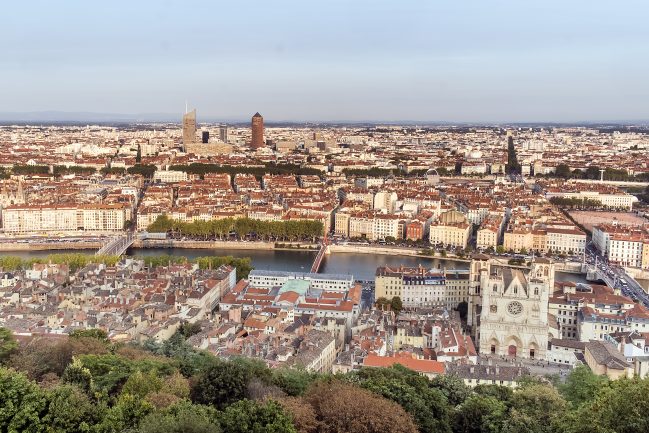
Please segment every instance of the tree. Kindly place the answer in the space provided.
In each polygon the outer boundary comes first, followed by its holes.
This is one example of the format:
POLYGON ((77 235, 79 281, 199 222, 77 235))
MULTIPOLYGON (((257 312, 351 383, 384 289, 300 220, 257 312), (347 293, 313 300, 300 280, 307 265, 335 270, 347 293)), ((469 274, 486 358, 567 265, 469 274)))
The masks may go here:
POLYGON ((361 386, 398 404, 411 415, 421 432, 437 432, 441 433, 450 431, 449 415, 450 411, 448 400, 441 389, 443 387, 441 382, 436 386, 430 383, 428 379, 411 370, 399 365, 393 367, 378 369, 374 368, 362 369, 350 379, 358 382, 361 386))
POLYGON ((574 406, 578 406, 592 400, 597 393, 607 382, 606 377, 595 375, 587 366, 579 365, 568 375, 564 384, 559 385, 559 389, 564 398, 574 406))
POLYGON ((317 416, 313 407, 305 403, 302 398, 294 397, 284 397, 278 401, 284 410, 291 418, 294 426, 298 433, 315 433, 319 431, 321 423, 318 421, 317 416))
POLYGON ((465 320, 467 319, 468 311, 468 303, 465 301, 463 301, 458 304, 457 311, 459 312, 461 320, 465 320))
POLYGON ((503 254, 505 253, 505 249, 503 245, 497 245, 496 248, 496 253, 499 254, 503 254))
POLYGON ((506 166, 506 170, 508 174, 521 174, 521 167, 518 161, 514 143, 513 137, 509 136, 508 139, 508 152, 507 150, 508 157, 508 161, 506 166))
POLYGON ((181 402, 172 406, 163 411, 151 413, 144 418, 140 424, 139 433, 219 433, 221 430, 218 421, 218 414, 216 410, 210 407, 206 406, 192 404, 188 402, 181 402))
POLYGON ((500 431, 500 427, 507 413, 507 409, 504 403, 492 396, 472 395, 459 406, 455 413, 453 423, 453 429, 454 433, 495 433, 500 431))
POLYGON ((64 385, 55 388, 50 394, 49 401, 48 412, 44 419, 44 423, 48 426, 48 432, 55 433, 79 433, 88 432, 91 426, 98 422, 101 418, 103 414, 103 407, 91 401, 87 395, 75 386, 69 385, 64 385))
POLYGON ((317 379, 317 375, 311 372, 298 368, 279 368, 273 370, 273 383, 290 396, 298 396, 304 394, 310 385, 317 379))
POLYGON ((30 381, 22 374, 0 366, 0 432, 44 432, 46 427, 43 420, 47 410, 47 399, 46 395, 35 383, 30 381))
POLYGON ((191 395, 192 401, 202 404, 211 405, 221 409, 247 396, 247 387, 250 380, 253 376, 270 382, 270 372, 260 361, 240 358, 234 361, 226 362, 219 361, 210 366, 204 373, 199 376, 192 389, 191 395))
POLYGON ((11 354, 15 352, 18 347, 18 345, 12 333, 9 329, 0 326, 0 363, 4 363, 9 358, 11 354))
POLYGON ((391 309, 397 314, 403 309, 402 299, 398 296, 393 296, 390 302, 391 309))
POLYGON ((649 379, 635 379, 622 379, 613 381, 607 386, 600 388, 594 398, 578 407, 576 411, 569 412, 565 417, 557 422, 566 433, 587 433, 595 431, 600 432, 632 433, 649 431, 649 379))
POLYGON ((315 383, 303 398, 313 408, 318 420, 322 423, 319 432, 324 433, 352 432, 359 433, 417 433, 417 428, 409 414, 405 412, 403 408, 396 403, 352 385, 333 380, 315 383))
POLYGON ((555 169, 555 176, 560 177, 566 179, 570 177, 570 169, 568 165, 563 163, 558 165, 557 165, 555 169))
POLYGON ((89 369, 83 366, 83 363, 77 358, 73 358, 72 363, 67 366, 63 374, 62 379, 63 382, 69 384, 74 384, 87 393, 89 393, 94 389, 92 375, 89 369))
POLYGON ((73 331, 69 334, 70 338, 93 338, 106 343, 109 342, 107 333, 103 330, 99 329, 80 329, 73 331))
POLYGON ((554 387, 548 385, 534 384, 530 384, 516 390, 511 401, 511 409, 508 417, 503 426, 506 432, 527 431, 533 433, 549 433, 553 431, 553 424, 563 413, 567 406, 565 401, 554 387))
POLYGON ((161 390, 163 386, 163 380, 155 371, 151 371, 144 373, 138 370, 133 373, 124 384, 121 392, 130 394, 142 398, 146 397, 149 393, 157 392, 161 390))
POLYGON ((93 338, 81 337, 58 340, 54 340, 46 338, 36 337, 19 347, 10 358, 9 363, 11 366, 24 372, 33 380, 40 381, 43 376, 49 374, 53 374, 60 377, 71 362, 74 356, 78 356, 84 354, 104 354, 108 353, 108 345, 101 341, 93 338))
POLYGON ((223 412, 219 414, 219 422, 223 431, 230 433, 264 433, 268 432, 285 433, 297 433, 291 419, 277 402, 270 400, 263 403, 258 403, 247 399, 243 399, 227 407, 223 412))
POLYGON ((120 396, 115 405, 108 410, 100 423, 95 426, 94 431, 97 433, 121 433, 126 431, 139 425, 142 420, 148 415, 153 412, 154 408, 152 404, 145 400, 139 398, 130 394, 124 394, 120 396))
POLYGON ((446 398, 451 406, 456 406, 462 403, 470 395, 470 390, 458 376, 451 374, 437 376, 432 379, 430 385, 434 388, 439 389, 446 398))

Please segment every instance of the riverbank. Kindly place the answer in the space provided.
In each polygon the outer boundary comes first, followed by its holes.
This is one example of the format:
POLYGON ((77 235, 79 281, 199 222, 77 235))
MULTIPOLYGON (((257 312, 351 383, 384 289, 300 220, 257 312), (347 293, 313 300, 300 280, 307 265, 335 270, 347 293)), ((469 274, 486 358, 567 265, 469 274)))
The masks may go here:
POLYGON ((287 242, 281 243, 257 241, 200 241, 174 240, 168 239, 164 240, 156 239, 150 239, 146 240, 136 240, 131 248, 138 249, 163 248, 204 249, 254 250, 262 250, 269 251, 273 250, 284 251, 316 251, 320 248, 318 244, 293 242, 287 242))
POLYGON ((102 242, 92 241, 77 241, 73 242, 33 242, 29 243, 7 242, 0 243, 0 252, 48 251, 49 250, 53 251, 62 250, 90 250, 92 249, 97 250, 102 247, 102 242))
POLYGON ((461 258, 450 254, 445 257, 438 255, 433 256, 429 255, 421 254, 421 249, 417 248, 398 248, 390 247, 372 246, 344 245, 337 244, 335 245, 329 245, 329 253, 346 253, 369 254, 379 255, 400 256, 405 256, 430 259, 441 259, 445 261, 455 261, 467 263, 470 263, 471 259, 461 258))

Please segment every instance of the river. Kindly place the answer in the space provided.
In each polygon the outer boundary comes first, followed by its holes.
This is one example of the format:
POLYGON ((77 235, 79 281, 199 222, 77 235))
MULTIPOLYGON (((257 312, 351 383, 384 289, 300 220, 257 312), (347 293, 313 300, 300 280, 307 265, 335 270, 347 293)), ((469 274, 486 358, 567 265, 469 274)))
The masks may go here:
MULTIPOLYGON (((176 256, 185 256, 191 259, 202 256, 213 255, 241 257, 250 257, 254 268, 266 270, 279 270, 299 272, 309 272, 317 252, 312 251, 219 249, 153 248, 155 249, 130 249, 126 254, 138 256, 144 256, 170 254, 176 256)), ((404 256, 395 256, 353 253, 335 253, 324 257, 320 272, 325 273, 352 274, 358 280, 373 280, 377 266, 414 266, 421 265, 428 268, 468 269, 468 263, 431 258, 404 256)), ((48 251, 24 251, 3 253, 7 255, 13 255, 25 258, 36 257, 42 257, 55 253, 80 253, 94 254, 95 250, 52 250, 48 251)), ((583 275, 564 273, 557 273, 556 278, 559 281, 587 282, 583 275)))

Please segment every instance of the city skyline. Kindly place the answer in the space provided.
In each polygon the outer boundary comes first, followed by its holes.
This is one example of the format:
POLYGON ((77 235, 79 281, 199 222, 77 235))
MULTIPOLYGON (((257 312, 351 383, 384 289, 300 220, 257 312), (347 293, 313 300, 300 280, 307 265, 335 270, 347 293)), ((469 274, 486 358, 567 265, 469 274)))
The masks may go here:
MULTIPOLYGON (((125 113, 126 118, 138 113, 159 113, 164 116, 180 113, 186 99, 207 119, 243 121, 256 111, 264 112, 270 122, 299 121, 396 121, 458 123, 643 121, 649 118, 649 88, 643 78, 649 71, 646 55, 649 32, 642 21, 647 4, 629 1, 625 9, 603 2, 574 2, 567 6, 556 2, 524 7, 508 0, 491 4, 436 5, 407 2, 356 2, 351 5, 339 1, 316 6, 287 1, 278 4, 214 5, 202 2, 179 5, 150 3, 98 5, 91 7, 72 2, 61 5, 42 3, 37 7, 14 4, 5 8, 12 20, 0 32, 0 37, 9 42, 3 61, 1 120, 17 120, 15 113, 56 112, 125 113), (219 27, 200 24, 203 17, 218 17, 219 27), (59 28, 71 19, 75 25, 59 28)), ((49 120, 33 115, 34 120, 49 120)))

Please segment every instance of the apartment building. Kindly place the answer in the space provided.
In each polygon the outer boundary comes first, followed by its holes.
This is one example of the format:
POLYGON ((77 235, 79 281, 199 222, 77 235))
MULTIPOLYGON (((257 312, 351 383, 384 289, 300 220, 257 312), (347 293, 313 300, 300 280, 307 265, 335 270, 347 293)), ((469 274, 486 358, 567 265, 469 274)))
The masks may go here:
POLYGON ((614 224, 601 224, 593 227, 593 242, 597 249, 611 262, 617 263, 623 266, 635 267, 649 269, 649 227, 645 226, 625 226, 614 224))
POLYGON ((124 229, 126 222, 132 218, 132 209, 127 204, 113 204, 109 205, 99 204, 90 204, 86 205, 64 206, 49 205, 37 206, 21 205, 9 206, 2 211, 2 222, 5 233, 26 233, 76 231, 119 231, 124 229))

